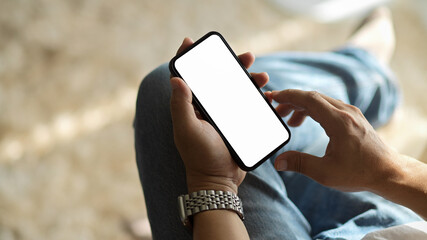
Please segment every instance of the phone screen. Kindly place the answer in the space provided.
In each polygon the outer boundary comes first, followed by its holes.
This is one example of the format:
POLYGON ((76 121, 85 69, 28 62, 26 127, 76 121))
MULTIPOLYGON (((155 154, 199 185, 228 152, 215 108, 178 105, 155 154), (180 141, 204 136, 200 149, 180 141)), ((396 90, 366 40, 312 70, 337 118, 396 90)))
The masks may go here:
POLYGON ((251 170, 265 160, 288 141, 290 136, 287 128, 284 123, 274 110, 265 97, 250 78, 248 73, 237 60, 236 56, 220 34, 215 32, 211 32, 194 44, 191 49, 178 56, 171 61, 172 68, 189 86, 199 106, 208 117, 211 123, 223 137, 230 151, 240 167, 246 170, 251 170))

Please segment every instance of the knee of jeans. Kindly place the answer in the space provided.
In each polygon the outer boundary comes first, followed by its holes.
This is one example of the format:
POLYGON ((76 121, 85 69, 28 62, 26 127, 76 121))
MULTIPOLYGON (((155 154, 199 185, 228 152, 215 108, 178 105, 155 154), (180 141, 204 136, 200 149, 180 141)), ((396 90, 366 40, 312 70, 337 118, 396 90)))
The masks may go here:
POLYGON ((170 97, 171 90, 169 81, 170 77, 170 73, 167 64, 162 64, 151 72, 145 77, 143 79, 140 85, 137 100, 138 105, 143 104, 152 104, 161 103, 157 100, 161 99, 165 99, 165 98, 169 99, 170 97))
MULTIPOLYGON (((143 79, 140 85, 137 97, 136 108, 136 114, 135 119, 136 120, 140 114, 143 110, 148 108, 153 109, 164 107, 168 104, 170 97, 171 93, 171 89, 169 81, 170 77, 170 74, 167 63, 161 65, 152 71, 146 76, 143 79)), ((134 122, 135 127, 135 121, 134 122)))
POLYGON ((152 71, 146 76, 143 79, 140 85, 138 96, 139 97, 144 93, 148 92, 152 92, 155 91, 157 96, 157 94, 163 94, 169 92, 170 90, 169 84, 170 74, 167 63, 161 65, 152 71))

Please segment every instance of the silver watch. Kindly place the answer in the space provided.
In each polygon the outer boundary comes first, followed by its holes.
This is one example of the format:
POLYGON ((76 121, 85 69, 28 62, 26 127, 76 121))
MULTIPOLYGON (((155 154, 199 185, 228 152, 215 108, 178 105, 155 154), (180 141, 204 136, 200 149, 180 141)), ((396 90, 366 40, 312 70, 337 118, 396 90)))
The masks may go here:
POLYGON ((244 220, 243 209, 241 201, 237 195, 231 192, 227 191, 202 190, 189 194, 178 196, 178 208, 181 220, 186 227, 191 227, 191 223, 189 217, 200 212, 209 210, 224 209, 235 211, 243 221, 244 220))

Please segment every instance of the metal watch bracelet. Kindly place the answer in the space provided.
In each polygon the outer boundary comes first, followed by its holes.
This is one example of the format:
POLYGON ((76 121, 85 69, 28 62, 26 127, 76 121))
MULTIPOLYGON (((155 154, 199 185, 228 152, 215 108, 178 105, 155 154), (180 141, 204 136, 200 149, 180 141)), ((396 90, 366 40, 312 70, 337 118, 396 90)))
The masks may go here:
POLYGON ((185 226, 190 227, 191 225, 189 217, 200 212, 210 210, 224 209, 229 210, 235 211, 243 221, 244 220, 243 209, 241 201, 239 197, 235 194, 231 192, 227 191, 202 190, 189 194, 178 196, 178 207, 181 220, 185 226))

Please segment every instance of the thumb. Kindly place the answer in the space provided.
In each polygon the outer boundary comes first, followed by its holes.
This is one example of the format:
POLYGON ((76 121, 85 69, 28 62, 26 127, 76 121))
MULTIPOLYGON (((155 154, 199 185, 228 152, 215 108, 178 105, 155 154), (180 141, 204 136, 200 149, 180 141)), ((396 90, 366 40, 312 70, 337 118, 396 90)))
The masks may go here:
POLYGON ((192 103, 192 95, 191 91, 185 82, 181 79, 177 77, 170 78, 170 83, 172 88, 172 92, 170 104, 172 119, 174 126, 181 126, 197 119, 194 110, 192 103))
POLYGON ((325 167, 321 158, 308 154, 300 152, 294 151, 290 151, 280 154, 276 159, 274 165, 277 171, 292 171, 301 173, 311 178, 316 180, 322 172, 322 169, 325 167))

